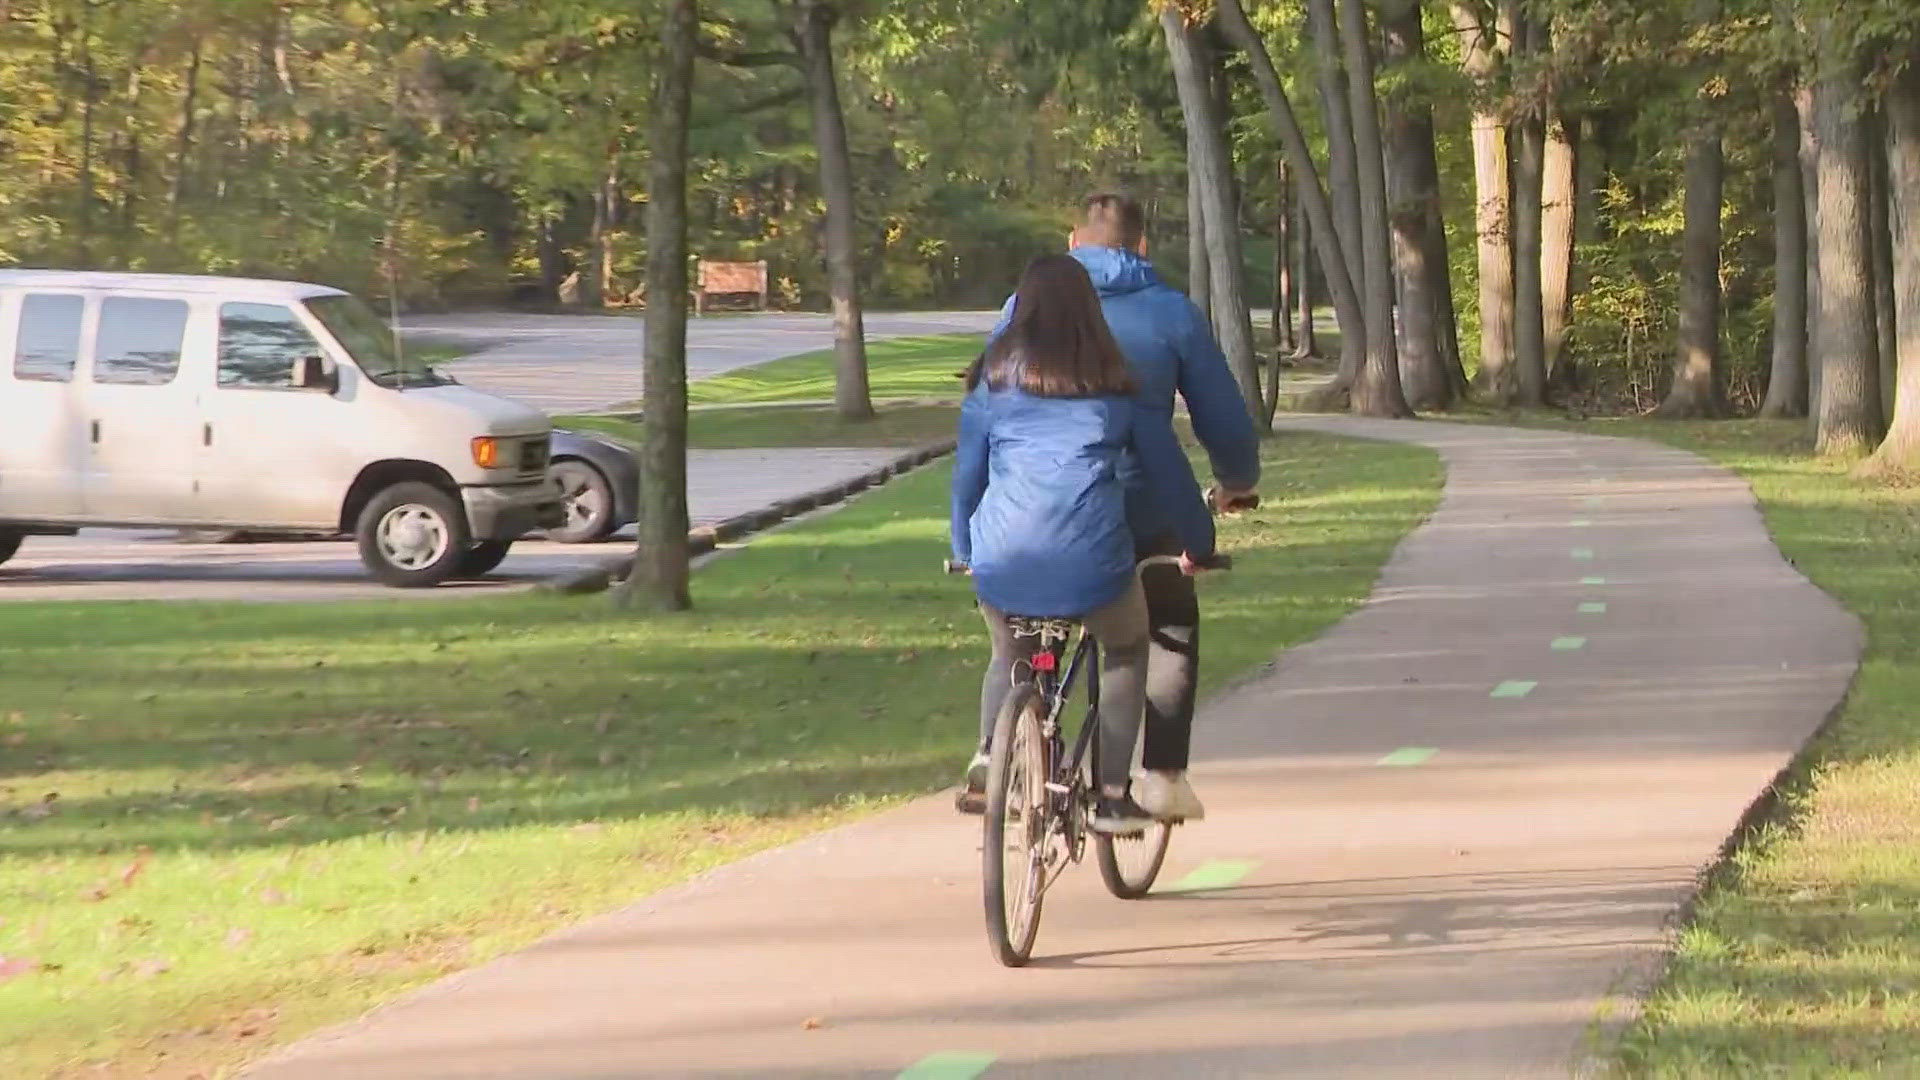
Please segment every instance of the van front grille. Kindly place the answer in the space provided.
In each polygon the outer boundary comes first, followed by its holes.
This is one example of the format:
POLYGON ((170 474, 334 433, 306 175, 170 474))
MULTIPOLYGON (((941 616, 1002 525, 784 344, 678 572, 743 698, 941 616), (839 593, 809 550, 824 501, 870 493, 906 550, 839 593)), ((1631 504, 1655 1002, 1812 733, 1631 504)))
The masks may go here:
POLYGON ((550 441, 546 436, 529 438, 520 443, 520 472, 528 474, 545 473, 548 467, 550 451, 550 441))

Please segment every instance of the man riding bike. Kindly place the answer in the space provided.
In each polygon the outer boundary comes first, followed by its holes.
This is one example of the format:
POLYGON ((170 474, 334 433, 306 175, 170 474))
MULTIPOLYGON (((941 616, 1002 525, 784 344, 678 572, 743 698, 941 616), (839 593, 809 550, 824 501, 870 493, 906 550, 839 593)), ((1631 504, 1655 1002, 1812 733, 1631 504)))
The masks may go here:
MULTIPOLYGON (((1145 254, 1145 214, 1138 201, 1121 193, 1097 193, 1087 198, 1068 253, 1087 270, 1098 293, 1107 325, 1133 373, 1139 422, 1163 425, 1172 437, 1175 393, 1184 400, 1196 435, 1209 456, 1217 486, 1216 505, 1228 510, 1251 503, 1260 477, 1259 440, 1247 406, 1213 334, 1209 318, 1183 294, 1163 284, 1145 254)), ((1144 774, 1132 787, 1133 798, 1145 811, 1162 820, 1200 820, 1205 810, 1187 778, 1198 673, 1199 610, 1193 577, 1164 564, 1142 571, 1150 635, 1146 692, 1144 774)), ((1151 496, 1137 465, 1127 470, 1127 515, 1138 559, 1183 552, 1170 515, 1151 496)), ((984 790, 986 758, 977 754, 966 775, 969 792, 984 790)), ((1010 297, 993 337, 1005 330, 1015 306, 1010 297)))

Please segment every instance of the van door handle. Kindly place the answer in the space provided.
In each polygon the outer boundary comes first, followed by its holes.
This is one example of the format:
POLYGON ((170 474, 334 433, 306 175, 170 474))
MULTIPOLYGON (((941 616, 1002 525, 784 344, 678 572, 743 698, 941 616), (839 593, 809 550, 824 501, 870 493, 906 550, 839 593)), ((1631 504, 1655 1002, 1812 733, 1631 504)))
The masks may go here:
POLYGON ((203 446, 211 447, 213 440, 213 432, 210 422, 203 425, 203 446))
POLYGON ((98 419, 91 421, 91 440, 93 444, 99 444, 101 440, 101 425, 98 419))

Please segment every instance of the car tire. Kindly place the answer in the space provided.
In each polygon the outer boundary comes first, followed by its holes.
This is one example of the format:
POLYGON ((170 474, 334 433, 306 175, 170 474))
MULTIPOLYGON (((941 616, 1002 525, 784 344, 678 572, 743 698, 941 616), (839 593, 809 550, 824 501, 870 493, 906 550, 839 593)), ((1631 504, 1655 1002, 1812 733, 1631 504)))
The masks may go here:
POLYGON ((464 510, 456 496, 429 483, 410 481, 392 485, 374 496, 360 514, 355 534, 362 562, 375 579, 396 588, 423 588, 438 585, 458 575, 472 545, 464 510))
POLYGON ((461 560, 455 576, 462 579, 476 579, 485 577, 498 567, 508 555, 513 545, 513 541, 505 540, 474 541, 461 560))
POLYGON ((14 530, 0 530, 0 564, 4 564, 17 554, 24 538, 24 533, 14 530))
POLYGON ((601 542, 616 531, 614 491, 606 475, 589 462, 575 458, 563 458, 552 463, 550 474, 561 487, 567 522, 564 526, 546 531, 550 541, 573 544, 601 542))

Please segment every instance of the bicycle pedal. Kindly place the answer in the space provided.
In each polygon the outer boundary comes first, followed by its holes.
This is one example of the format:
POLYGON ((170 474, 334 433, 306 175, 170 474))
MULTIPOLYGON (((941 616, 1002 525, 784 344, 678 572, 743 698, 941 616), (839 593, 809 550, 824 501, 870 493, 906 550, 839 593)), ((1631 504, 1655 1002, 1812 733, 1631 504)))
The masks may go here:
POLYGON ((955 807, 958 812, 964 815, 983 816, 986 811, 986 797, 984 792, 970 792, 963 789, 955 794, 955 807))

